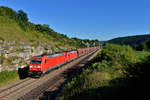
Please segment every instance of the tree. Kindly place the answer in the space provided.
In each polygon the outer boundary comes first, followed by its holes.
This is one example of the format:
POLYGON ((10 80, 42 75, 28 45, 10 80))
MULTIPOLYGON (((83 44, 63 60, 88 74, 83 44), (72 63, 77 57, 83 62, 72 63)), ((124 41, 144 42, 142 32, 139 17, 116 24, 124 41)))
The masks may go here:
POLYGON ((147 40, 145 43, 147 47, 147 50, 150 51, 150 40, 147 40))
POLYGON ((18 15, 19 19, 23 21, 24 22, 28 22, 28 17, 26 13, 22 10, 18 10, 18 15))
POLYGON ((146 51, 147 49, 147 44, 146 46, 145 42, 141 43, 138 47, 137 45, 136 51, 137 50, 143 51, 142 50, 146 51))

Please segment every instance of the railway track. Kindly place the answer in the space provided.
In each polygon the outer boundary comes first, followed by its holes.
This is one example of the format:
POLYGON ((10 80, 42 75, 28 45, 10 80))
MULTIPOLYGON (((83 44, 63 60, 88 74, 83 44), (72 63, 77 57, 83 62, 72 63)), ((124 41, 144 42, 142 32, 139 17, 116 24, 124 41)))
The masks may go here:
POLYGON ((21 84, 31 79, 29 78, 25 79, 24 80, 20 82, 10 86, 10 87, 0 90, 0 93, 4 92, 8 90, 21 84))
POLYGON ((77 66, 80 68, 82 64, 78 64, 85 61, 87 59, 93 55, 94 57, 93 53, 90 53, 89 55, 83 56, 78 59, 71 62, 72 63, 66 63, 68 64, 64 65, 58 69, 54 70, 40 78, 37 79, 33 78, 28 78, 7 88, 0 90, 0 100, 34 100, 41 99, 44 95, 45 91, 48 91, 56 89, 60 86, 60 84, 64 83, 68 77, 66 77, 62 74, 67 70, 69 70, 69 68, 75 68, 76 65, 76 69, 74 70, 78 69, 77 66))

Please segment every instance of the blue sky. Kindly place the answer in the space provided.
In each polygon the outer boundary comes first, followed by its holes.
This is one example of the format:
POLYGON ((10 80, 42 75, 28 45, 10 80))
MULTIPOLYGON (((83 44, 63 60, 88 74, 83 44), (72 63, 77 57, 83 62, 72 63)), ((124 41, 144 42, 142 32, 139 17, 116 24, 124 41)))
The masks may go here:
POLYGON ((70 37, 76 37, 84 39, 86 38, 89 39, 108 40, 117 37, 118 37, 143 34, 149 34, 150 32, 150 0, 0 0, 0 6, 7 6, 16 10, 22 9, 23 10, 27 13, 30 21, 39 24, 48 24, 53 29, 57 32, 65 34, 70 37))

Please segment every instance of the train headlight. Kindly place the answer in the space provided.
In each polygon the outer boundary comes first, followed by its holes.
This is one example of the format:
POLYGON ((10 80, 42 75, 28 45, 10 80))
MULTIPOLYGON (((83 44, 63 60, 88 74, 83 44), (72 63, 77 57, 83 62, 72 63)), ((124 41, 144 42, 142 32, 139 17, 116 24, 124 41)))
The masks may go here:
POLYGON ((33 66, 30 66, 31 69, 33 66))
POLYGON ((37 68, 41 68, 41 66, 37 66, 37 68))

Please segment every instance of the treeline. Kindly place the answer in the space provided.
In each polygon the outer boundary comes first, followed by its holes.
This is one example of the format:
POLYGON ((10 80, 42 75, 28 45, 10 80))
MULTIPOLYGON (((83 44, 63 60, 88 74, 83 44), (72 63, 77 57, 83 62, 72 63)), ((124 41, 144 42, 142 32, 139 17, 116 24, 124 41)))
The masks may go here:
POLYGON ((13 20, 15 20, 20 27, 22 29, 27 32, 34 31, 41 32, 39 33, 46 34, 52 36, 55 40, 59 40, 65 43, 78 47, 87 47, 87 41, 89 44, 89 46, 97 46, 99 45, 99 41, 97 40, 92 40, 84 39, 86 40, 82 39, 74 38, 71 39, 65 35, 54 31, 55 30, 51 29, 49 25, 45 24, 41 25, 43 24, 35 24, 29 21, 27 13, 26 13, 22 10, 15 11, 12 9, 7 7, 1 6, 0 7, 0 16, 3 16, 13 20), (68 40, 70 40, 65 42, 65 39, 68 40))
POLYGON ((75 37, 71 39, 73 39, 79 43, 78 45, 82 46, 80 45, 85 44, 87 48, 88 47, 99 46, 100 45, 100 41, 96 40, 93 40, 83 39, 75 38, 75 37))
POLYGON ((150 50, 149 47, 149 43, 148 42, 150 39, 150 35, 149 34, 147 35, 139 35, 135 36, 121 37, 117 38, 107 41, 109 43, 113 43, 123 45, 129 45, 133 48, 137 50, 150 50))

